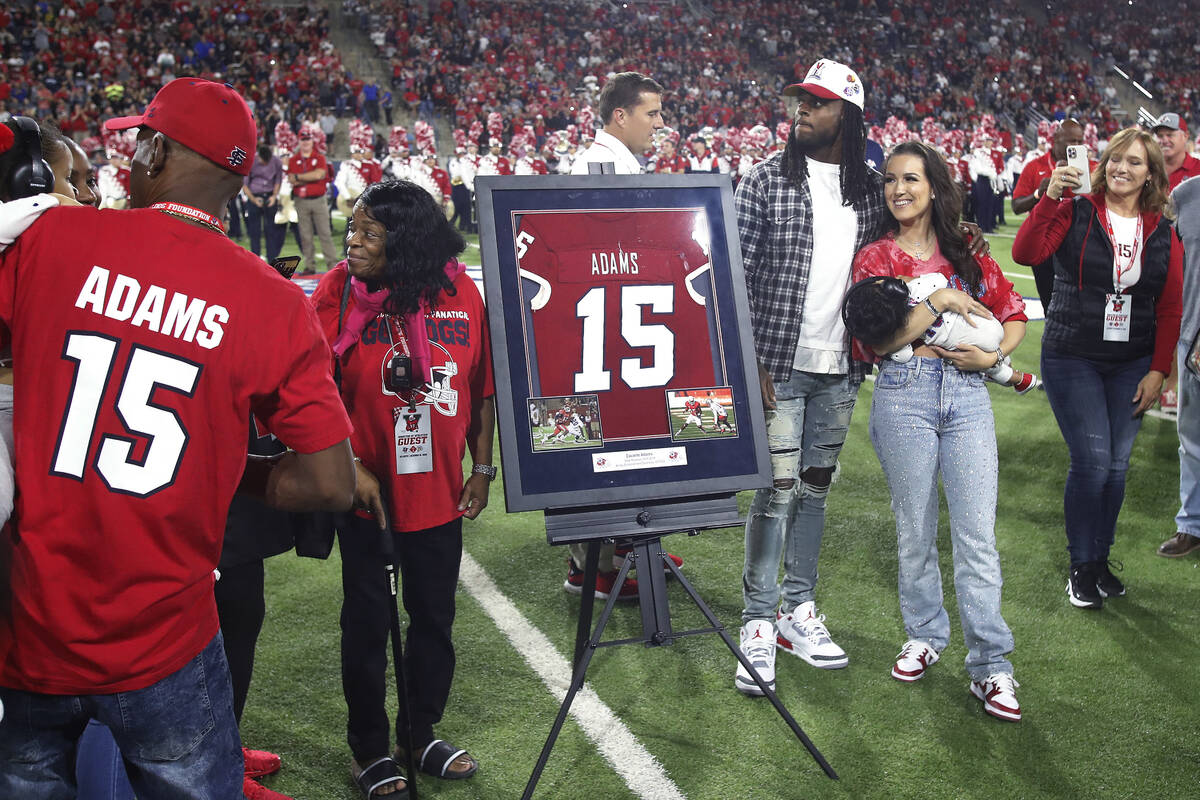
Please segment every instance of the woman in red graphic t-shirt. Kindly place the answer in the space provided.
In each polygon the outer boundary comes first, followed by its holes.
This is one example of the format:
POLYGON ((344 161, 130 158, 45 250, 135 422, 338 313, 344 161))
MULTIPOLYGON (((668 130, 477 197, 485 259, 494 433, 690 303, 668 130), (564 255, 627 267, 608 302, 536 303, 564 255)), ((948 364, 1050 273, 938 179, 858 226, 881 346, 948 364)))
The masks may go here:
POLYGON ((353 753, 352 774, 366 797, 402 791, 406 783, 396 764, 411 727, 414 761, 422 771, 448 780, 470 777, 478 763, 464 750, 434 737, 434 727, 441 719, 449 696, 455 661, 451 632, 462 543, 462 517, 473 519, 484 509, 496 470, 491 464, 494 411, 486 319, 481 295, 456 258, 466 245, 426 190, 405 180, 371 184, 357 200, 347 227, 347 259, 324 276, 312 298, 335 356, 342 396, 355 429, 351 440, 357 459, 356 513, 339 533, 344 598, 341 618, 343 685, 348 708, 348 740, 353 753), (392 750, 385 701, 390 592, 380 547, 389 543, 401 572, 404 607, 410 618, 404 652, 408 719, 396 719, 397 747, 392 750), (468 451, 474 463, 468 480, 463 479, 463 456, 468 451))

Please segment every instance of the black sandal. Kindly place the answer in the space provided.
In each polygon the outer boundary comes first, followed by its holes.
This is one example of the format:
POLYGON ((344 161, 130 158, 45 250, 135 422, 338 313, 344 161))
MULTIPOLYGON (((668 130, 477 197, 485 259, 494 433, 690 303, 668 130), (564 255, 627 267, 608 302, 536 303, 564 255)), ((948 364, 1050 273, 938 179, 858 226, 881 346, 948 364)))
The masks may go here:
POLYGON ((358 774, 354 776, 354 768, 357 763, 351 765, 351 775, 366 800, 375 800, 379 798, 386 798, 390 800, 405 800, 409 797, 408 782, 404 775, 400 772, 396 763, 391 756, 383 756, 362 768, 358 774), (394 786, 402 780, 405 784, 404 788, 388 794, 375 794, 378 789, 390 784, 394 786))
POLYGON ((416 766, 421 772, 436 777, 449 780, 456 780, 468 778, 475 774, 479 766, 477 761, 467 753, 466 749, 456 748, 441 739, 435 739, 426 746, 421 753, 416 766), (465 771, 451 771, 450 767, 460 756, 465 756, 470 763, 470 768, 465 771))

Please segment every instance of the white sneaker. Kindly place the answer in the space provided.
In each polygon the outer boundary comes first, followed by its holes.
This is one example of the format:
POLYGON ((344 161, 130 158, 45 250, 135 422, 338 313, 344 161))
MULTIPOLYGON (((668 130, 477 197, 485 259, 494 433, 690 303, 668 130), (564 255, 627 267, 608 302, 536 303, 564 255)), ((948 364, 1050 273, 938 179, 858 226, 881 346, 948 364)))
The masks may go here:
POLYGON ((1016 722, 1021 720, 1021 710, 1015 694, 1015 687, 1020 686, 1010 673, 994 673, 982 681, 972 681, 969 692, 983 703, 985 712, 1002 720, 1016 722))
POLYGON ((928 667, 937 662, 940 656, 928 643, 917 640, 909 640, 905 644, 896 659, 891 671, 892 677, 903 682, 913 682, 922 678, 928 667))
POLYGON ((847 666, 848 658, 845 652, 833 642, 828 630, 824 624, 824 615, 817 616, 814 601, 808 601, 797 606, 788 614, 777 614, 777 643, 780 647, 816 667, 826 669, 835 669, 847 666))
MULTIPOLYGON (((775 628, 770 620, 749 620, 740 630, 740 650, 754 667, 762 681, 774 692, 775 686, 775 628)), ((764 692, 739 660, 735 678, 735 687, 745 695, 763 696, 764 692)))

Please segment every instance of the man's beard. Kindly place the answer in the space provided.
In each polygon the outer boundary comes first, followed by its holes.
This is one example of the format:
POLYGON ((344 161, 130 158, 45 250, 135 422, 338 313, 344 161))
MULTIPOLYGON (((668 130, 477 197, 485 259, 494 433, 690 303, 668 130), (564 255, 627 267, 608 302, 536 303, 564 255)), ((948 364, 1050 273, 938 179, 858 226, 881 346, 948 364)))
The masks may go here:
POLYGON ((808 155, 818 150, 826 148, 834 143, 837 139, 838 131, 823 135, 817 133, 816 129, 810 128, 803 132, 804 140, 799 137, 795 122, 793 123, 790 136, 790 142, 794 150, 801 155, 808 155))

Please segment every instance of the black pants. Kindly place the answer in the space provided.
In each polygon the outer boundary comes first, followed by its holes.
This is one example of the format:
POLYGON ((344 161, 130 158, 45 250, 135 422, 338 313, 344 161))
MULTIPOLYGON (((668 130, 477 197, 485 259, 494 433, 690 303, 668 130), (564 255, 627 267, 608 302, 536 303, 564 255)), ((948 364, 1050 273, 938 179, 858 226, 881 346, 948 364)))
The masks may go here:
POLYGON ((976 179, 972 188, 972 196, 976 222, 984 233, 991 233, 995 229, 997 220, 995 200, 996 196, 992 190, 990 179, 980 175, 976 179))
POLYGON ((268 206, 264 204, 270 195, 255 195, 265 202, 261 208, 249 201, 245 202, 247 231, 250 242, 250 249, 256 255, 262 255, 260 243, 265 240, 266 260, 271 263, 277 259, 283 245, 286 227, 275 224, 275 215, 278 210, 278 205, 268 206))
MULTIPOLYGON (((416 532, 392 534, 402 582, 402 600, 410 622, 404 644, 404 666, 414 746, 420 748, 434 738, 433 726, 441 720, 449 695, 455 664, 452 630, 462 541, 461 518, 438 527, 416 532)), ((374 522, 354 516, 348 530, 339 532, 344 600, 341 615, 341 648, 343 689, 348 709, 348 744, 360 766, 390 753, 388 720, 385 705, 388 684, 394 684, 388 665, 391 600, 383 558, 378 552, 379 532, 374 522)), ((396 721, 397 742, 403 742, 405 722, 399 715, 396 721)))
POLYGON ((224 640, 224 647, 231 677, 235 717, 240 724, 252 676, 256 645, 265 615, 264 586, 264 567, 262 559, 221 570, 221 576, 214 589, 220 625, 224 640))
POLYGON ((452 185, 452 193, 451 197, 455 208, 454 214, 451 220, 452 225, 456 223, 459 231, 472 232, 471 193, 465 184, 460 183, 452 185))

